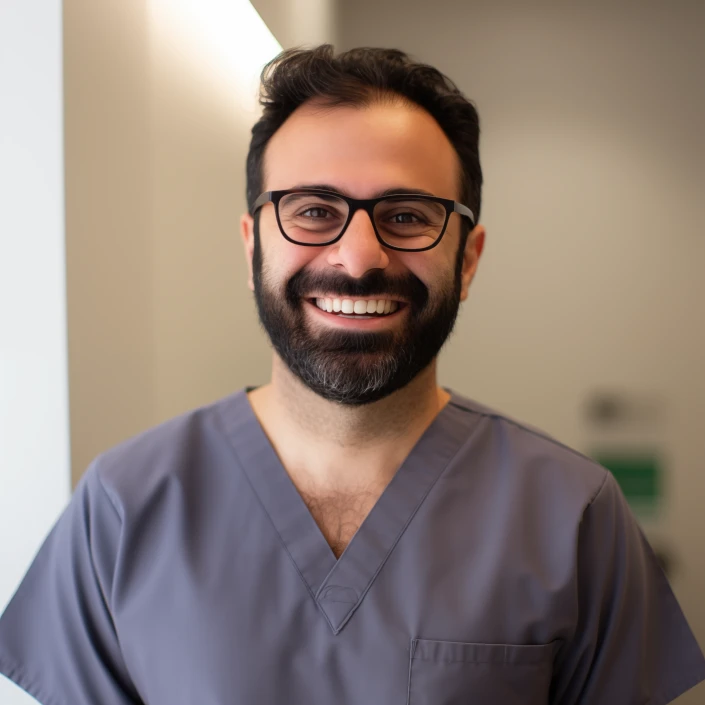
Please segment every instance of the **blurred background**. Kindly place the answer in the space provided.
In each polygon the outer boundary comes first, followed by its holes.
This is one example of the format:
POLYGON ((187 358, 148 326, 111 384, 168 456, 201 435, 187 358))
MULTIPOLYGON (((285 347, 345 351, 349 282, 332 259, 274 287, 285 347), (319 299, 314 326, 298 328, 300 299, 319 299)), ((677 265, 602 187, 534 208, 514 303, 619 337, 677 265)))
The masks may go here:
MULTIPOLYGON (((165 419, 268 379, 271 353, 256 320, 239 233, 239 216, 245 209, 245 159, 251 126, 257 118, 257 79, 262 66, 283 48, 330 42, 340 51, 360 45, 397 47, 445 72, 476 105, 481 117, 481 157, 485 178, 482 218, 489 234, 484 256, 453 336, 441 357, 441 383, 537 427, 602 462, 614 472, 660 559, 701 645, 705 646, 705 247, 705 79, 705 3, 696 0, 570 3, 506 0, 174 0, 0 0, 0 537, 0 594, 1 611, 82 473, 96 454, 165 419)), ((0 703, 18 705, 32 700, 2 681, 0 703)), ((705 704, 703 684, 678 700, 681 705, 705 704)))

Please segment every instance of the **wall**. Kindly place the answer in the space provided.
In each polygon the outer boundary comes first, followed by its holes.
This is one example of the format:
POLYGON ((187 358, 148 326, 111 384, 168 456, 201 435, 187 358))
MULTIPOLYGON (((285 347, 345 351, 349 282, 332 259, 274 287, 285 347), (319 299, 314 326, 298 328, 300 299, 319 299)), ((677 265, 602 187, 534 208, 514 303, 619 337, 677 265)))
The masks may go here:
POLYGON ((284 49, 300 46, 308 46, 331 42, 336 47, 339 41, 340 31, 338 18, 339 14, 339 3, 332 0, 253 0, 253 4, 262 18, 284 49))
MULTIPOLYGON (((0 614, 11 597, 49 529, 68 500, 70 490, 65 277, 64 268, 61 19, 61 5, 57 0, 28 0, 0 5, 0 204, 0 538, 0 614)), ((0 704, 21 705, 35 701, 0 676, 0 704)))
MULTIPOLYGON (((701 642, 705 647, 705 562, 702 558, 705 447, 702 442, 705 413, 705 278, 702 274, 705 170, 705 94, 703 87, 705 5, 695 2, 618 4, 601 1, 585 4, 447 1, 441 4, 417 0, 359 0, 341 3, 341 49, 362 45, 396 46, 445 71, 478 106, 482 127, 481 156, 486 178, 482 219, 488 230, 487 249, 454 337, 441 360, 441 380, 468 395, 543 428, 572 446, 583 447, 587 439, 581 405, 595 387, 657 394, 665 401, 670 470, 665 531, 678 556, 672 584, 701 642)), ((705 702, 705 685, 683 698, 682 703, 705 702)))
POLYGON ((66 163, 66 227, 72 463, 74 484, 96 454, 167 418, 230 393, 244 385, 264 382, 269 372, 268 349, 256 321, 239 234, 239 216, 245 209, 244 162, 251 124, 256 120, 256 80, 261 66, 281 49, 247 2, 223 3, 218 0, 127 0, 107 4, 68 0, 64 4, 66 163))
POLYGON ((67 282, 72 458, 74 483, 98 452, 148 426, 155 418, 157 402, 153 370, 154 345, 153 334, 154 317, 152 272, 155 256, 151 234, 151 183, 153 168, 150 144, 149 85, 149 42, 146 7, 143 0, 127 0, 109 5, 68 0, 64 1, 64 44, 67 282))

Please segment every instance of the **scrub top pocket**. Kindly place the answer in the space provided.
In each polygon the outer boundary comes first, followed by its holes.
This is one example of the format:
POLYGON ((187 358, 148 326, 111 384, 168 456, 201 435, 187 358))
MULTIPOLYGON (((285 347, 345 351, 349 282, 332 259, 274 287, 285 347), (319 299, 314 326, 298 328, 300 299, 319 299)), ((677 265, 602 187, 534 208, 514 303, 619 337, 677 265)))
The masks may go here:
POLYGON ((551 680, 555 643, 531 645, 480 644, 419 639, 411 639, 410 666, 407 705, 472 705, 476 703, 483 705, 547 705, 551 680))

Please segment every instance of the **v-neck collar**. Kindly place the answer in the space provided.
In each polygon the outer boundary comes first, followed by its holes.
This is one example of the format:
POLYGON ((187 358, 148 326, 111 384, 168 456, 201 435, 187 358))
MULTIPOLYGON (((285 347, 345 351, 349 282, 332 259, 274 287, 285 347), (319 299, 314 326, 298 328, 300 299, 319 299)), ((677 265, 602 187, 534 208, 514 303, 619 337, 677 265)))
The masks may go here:
POLYGON ((470 435, 467 412, 458 405, 456 395, 450 391, 451 398, 424 433, 378 499, 340 557, 336 559, 329 545, 272 446, 250 405, 246 389, 231 396, 221 410, 228 435, 240 464, 306 587, 322 611, 334 634, 338 634, 354 613, 393 549, 436 481, 470 435))

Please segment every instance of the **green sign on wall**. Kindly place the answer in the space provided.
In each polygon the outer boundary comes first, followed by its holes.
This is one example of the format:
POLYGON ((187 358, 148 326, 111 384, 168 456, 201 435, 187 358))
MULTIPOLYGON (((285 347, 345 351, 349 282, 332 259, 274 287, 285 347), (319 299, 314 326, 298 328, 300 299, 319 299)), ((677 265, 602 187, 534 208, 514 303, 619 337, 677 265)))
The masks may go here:
POLYGON ((613 474, 633 510, 639 514, 651 514, 656 511, 663 496, 663 479, 662 464, 657 454, 646 452, 637 453, 600 450, 592 454, 593 458, 613 474))

